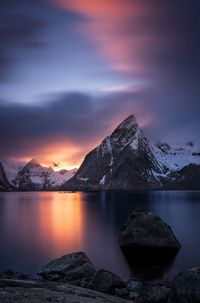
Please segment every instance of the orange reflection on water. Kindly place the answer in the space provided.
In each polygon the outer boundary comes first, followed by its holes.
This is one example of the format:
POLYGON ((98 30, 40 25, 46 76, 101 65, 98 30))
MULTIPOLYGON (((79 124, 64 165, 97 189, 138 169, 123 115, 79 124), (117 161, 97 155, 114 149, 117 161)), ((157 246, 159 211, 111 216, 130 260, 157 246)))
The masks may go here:
POLYGON ((42 234, 40 236, 40 240, 45 242, 52 247, 53 251, 59 252, 64 251, 68 249, 72 250, 78 250, 82 246, 83 236, 84 213, 84 209, 81 197, 81 193, 68 194, 51 192, 52 193, 41 193, 43 203, 40 203, 38 213, 40 217, 39 220, 40 227, 39 229, 42 234))

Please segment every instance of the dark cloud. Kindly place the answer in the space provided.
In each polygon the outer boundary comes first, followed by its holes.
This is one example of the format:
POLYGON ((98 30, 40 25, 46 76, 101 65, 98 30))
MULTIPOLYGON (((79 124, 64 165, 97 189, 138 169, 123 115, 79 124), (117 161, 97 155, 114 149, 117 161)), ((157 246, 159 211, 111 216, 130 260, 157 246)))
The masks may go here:
POLYGON ((186 121, 179 111, 161 111, 153 97, 148 91, 139 91, 141 92, 104 95, 98 98, 79 93, 71 93, 59 95, 49 102, 42 105, 34 106, 21 105, 17 104, 0 103, 0 139, 1 145, 0 158, 13 157, 17 157, 34 153, 34 151, 42 149, 43 146, 47 146, 60 141, 72 144, 82 150, 81 155, 83 157, 85 153, 105 136, 124 118, 131 113, 135 114, 147 134, 154 139, 169 140, 172 136, 176 140, 182 136, 184 140, 194 139, 194 134, 193 129, 195 129, 197 136, 200 130, 199 123, 197 119, 191 123, 191 120, 186 121), (152 104, 148 105, 147 100, 152 104))
MULTIPOLYGON (((33 48, 44 47, 43 42, 39 39, 37 35, 40 31, 45 26, 45 22, 41 18, 37 17, 37 14, 26 10, 26 6, 35 3, 31 1, 26 2, 22 0, 11 1, 4 1, 4 0, 0 2, 0 81, 4 81, 11 75, 10 73, 13 69, 13 64, 19 60, 19 55, 20 51, 23 52, 23 57, 27 54, 24 52, 29 50, 28 49, 33 48)), ((35 5, 39 2, 37 0, 34 5, 35 5)))
POLYGON ((42 146, 44 143, 48 145, 54 142, 59 138, 63 137, 66 138, 66 142, 70 140, 79 144, 83 144, 84 140, 88 139, 88 142, 99 132, 99 123, 95 123, 94 119, 95 111, 90 97, 82 94, 73 93, 61 96, 47 104, 42 106, 31 106, 15 104, 1 103, 0 108, 0 130, 1 152, 1 157, 14 156, 22 155, 33 148, 34 144, 42 146))
MULTIPOLYGON (((106 135, 111 124, 114 118, 123 114, 123 109, 121 97, 116 98, 116 96, 109 97, 93 98, 87 95, 79 93, 71 93, 57 96, 54 100, 41 106, 31 106, 15 104, 0 103, 0 141, 1 143, 0 158, 4 158, 10 156, 15 157, 30 153, 36 148, 40 149, 45 144, 50 145, 61 139, 62 141, 71 142, 84 150, 94 142, 97 142, 102 136, 106 135), (95 106, 98 101, 99 107, 95 106), (113 106, 115 106, 115 110, 113 112, 113 106)), ((130 102, 130 98, 126 98, 126 103, 130 102)), ((124 115, 128 114, 124 112, 124 115)))

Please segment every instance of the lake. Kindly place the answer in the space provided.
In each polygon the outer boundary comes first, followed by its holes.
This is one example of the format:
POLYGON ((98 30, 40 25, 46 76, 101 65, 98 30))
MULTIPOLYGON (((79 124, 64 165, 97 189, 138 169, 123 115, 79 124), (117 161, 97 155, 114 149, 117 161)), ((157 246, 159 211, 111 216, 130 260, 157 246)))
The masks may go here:
POLYGON ((165 277, 171 278, 179 271, 200 265, 200 192, 192 192, 174 191, 172 192, 160 192, 136 193, 126 192, 76 193, 52 192, 18 192, 0 193, 0 270, 10 269, 35 275, 39 267, 52 259, 74 251, 85 251, 97 269, 103 268, 112 271, 124 279, 141 274, 144 269, 132 266, 126 259, 118 246, 117 237, 128 216, 136 208, 147 208, 160 215, 172 228, 175 234, 183 246, 173 261, 161 270, 165 277))

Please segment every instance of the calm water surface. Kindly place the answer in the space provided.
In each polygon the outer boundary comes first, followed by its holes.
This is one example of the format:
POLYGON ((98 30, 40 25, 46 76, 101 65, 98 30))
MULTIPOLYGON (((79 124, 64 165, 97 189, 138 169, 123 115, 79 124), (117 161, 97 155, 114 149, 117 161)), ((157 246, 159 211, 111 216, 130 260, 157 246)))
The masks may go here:
POLYGON ((178 271, 200 265, 200 192, 161 192, 139 193, 66 193, 48 192, 30 193, 0 193, 0 270, 12 269, 16 271, 35 274, 38 268, 52 259, 71 252, 82 250, 86 252, 98 269, 102 268, 110 270, 125 279, 136 275, 136 271, 127 262, 117 243, 117 235, 132 210, 143 207, 148 208, 160 215, 171 226, 182 245, 182 248, 172 263, 163 273, 171 279, 178 271))

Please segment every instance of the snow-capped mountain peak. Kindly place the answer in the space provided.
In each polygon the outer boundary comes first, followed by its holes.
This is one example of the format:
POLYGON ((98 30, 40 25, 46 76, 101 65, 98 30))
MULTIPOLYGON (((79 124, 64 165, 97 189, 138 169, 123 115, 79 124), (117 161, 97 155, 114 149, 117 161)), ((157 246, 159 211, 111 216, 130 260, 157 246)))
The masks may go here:
POLYGON ((196 145, 192 142, 190 142, 178 147, 172 147, 167 143, 158 143, 154 145, 153 144, 151 145, 154 155, 158 162, 167 167, 169 172, 172 171, 177 171, 190 164, 200 165, 200 147, 196 145))
POLYGON ((138 125, 138 124, 135 116, 133 115, 131 115, 129 116, 119 124, 119 125, 116 129, 116 130, 119 129, 131 129, 139 126, 138 125))
POLYGON ((33 158, 24 166, 27 168, 42 167, 40 163, 39 163, 37 159, 33 158))
POLYGON ((136 150, 138 147, 139 141, 138 143, 139 138, 142 138, 143 136, 136 119, 133 115, 132 115, 127 118, 113 131, 111 135, 106 137, 102 142, 98 148, 99 152, 101 149, 101 151, 103 155, 107 153, 111 155, 113 150, 118 151, 116 150, 120 151, 122 150, 127 146, 131 146, 131 148, 136 150))
POLYGON ((69 190, 92 190, 135 189, 157 189, 166 186, 173 188, 184 186, 195 187, 194 180, 191 175, 198 175, 200 170, 200 150, 195 149, 195 145, 191 142, 182 148, 172 148, 168 143, 160 143, 156 145, 150 142, 145 136, 139 127, 135 117, 132 115, 127 118, 113 131, 111 135, 106 137, 99 146, 98 146, 88 154, 76 174, 71 179, 67 181, 63 188, 69 190))

